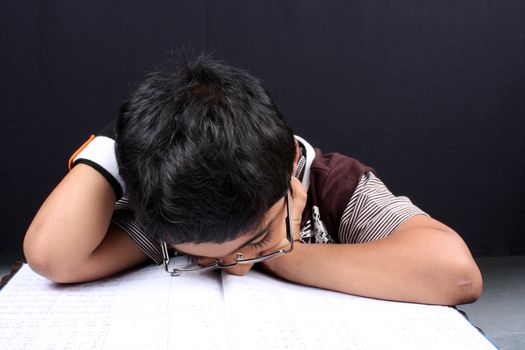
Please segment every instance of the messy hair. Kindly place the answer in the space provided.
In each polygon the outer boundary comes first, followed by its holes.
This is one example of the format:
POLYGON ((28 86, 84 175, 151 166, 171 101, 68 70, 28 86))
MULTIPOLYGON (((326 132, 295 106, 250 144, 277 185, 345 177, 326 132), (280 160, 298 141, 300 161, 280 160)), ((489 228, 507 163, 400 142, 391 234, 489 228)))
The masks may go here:
POLYGON ((208 55, 189 57, 185 54, 172 59, 155 72, 150 73, 131 95, 117 121, 117 156, 120 172, 124 180, 128 197, 138 220, 153 238, 165 240, 171 244, 191 242, 198 243, 206 242, 221 243, 236 238, 241 234, 257 228, 267 210, 285 194, 289 184, 295 152, 293 135, 269 94, 260 81, 245 71, 214 60, 208 55))

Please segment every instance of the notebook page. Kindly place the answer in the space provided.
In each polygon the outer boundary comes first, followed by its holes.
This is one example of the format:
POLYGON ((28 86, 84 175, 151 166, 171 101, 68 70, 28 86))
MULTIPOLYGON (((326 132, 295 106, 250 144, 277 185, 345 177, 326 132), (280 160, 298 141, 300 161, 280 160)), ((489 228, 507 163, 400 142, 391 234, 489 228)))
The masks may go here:
POLYGON ((447 307, 383 301, 353 296, 340 293, 297 285, 274 278, 257 271, 251 271, 247 276, 241 277, 233 276, 223 273, 223 285, 230 329, 230 336, 241 344, 248 344, 255 349, 280 349, 286 346, 287 349, 389 349, 396 345, 400 346, 404 349, 449 349, 474 350, 494 349, 496 348, 454 309, 447 307))
POLYGON ((209 348, 209 343, 226 344, 223 317, 222 291, 218 274, 209 274, 196 277, 170 277, 160 266, 149 266, 111 278, 95 282, 73 285, 57 285, 34 273, 28 266, 24 265, 0 293, 0 349, 11 349, 160 349, 183 348, 190 343, 194 349, 209 348))

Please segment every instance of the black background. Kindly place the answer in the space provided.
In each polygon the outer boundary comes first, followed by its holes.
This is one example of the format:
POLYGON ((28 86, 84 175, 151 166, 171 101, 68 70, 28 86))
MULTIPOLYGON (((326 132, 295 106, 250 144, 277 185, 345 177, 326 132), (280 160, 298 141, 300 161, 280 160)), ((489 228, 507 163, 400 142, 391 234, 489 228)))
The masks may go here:
POLYGON ((412 0, 400 1, 224 1, 31 1, 4 2, 0 12, 1 76, 0 133, 1 205, 1 228, 0 253, 20 253, 23 234, 42 201, 65 174, 68 156, 91 134, 115 117, 119 105, 144 74, 165 58, 168 50, 183 47, 213 51, 216 58, 245 68, 264 81, 294 131, 325 151, 340 151, 371 165, 394 193, 407 195, 420 207, 459 231, 477 256, 525 254, 524 155, 525 129, 525 2, 519 0, 431 1, 412 0))

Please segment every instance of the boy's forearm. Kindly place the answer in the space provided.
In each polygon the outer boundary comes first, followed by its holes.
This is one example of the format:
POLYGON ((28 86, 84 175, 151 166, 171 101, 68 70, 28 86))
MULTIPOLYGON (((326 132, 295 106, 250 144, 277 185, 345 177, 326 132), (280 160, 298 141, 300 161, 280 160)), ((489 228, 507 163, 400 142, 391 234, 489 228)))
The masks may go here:
POLYGON ((79 164, 65 177, 44 202, 27 231, 24 241, 24 253, 32 268, 45 275, 68 269, 74 269, 90 256, 103 239, 108 229, 115 201, 114 191, 106 180, 96 171, 87 165, 79 164))
POLYGON ((265 263, 266 267, 270 272, 297 283, 359 295, 383 299, 433 304, 453 305, 473 301, 479 296, 481 285, 479 270, 463 254, 461 244, 456 237, 431 230, 420 231, 407 234, 420 237, 410 243, 405 237, 393 236, 383 240, 364 244, 298 244, 292 253, 265 263), (436 245, 427 245, 428 241, 435 241, 436 245), (449 252, 442 251, 447 248, 449 252))

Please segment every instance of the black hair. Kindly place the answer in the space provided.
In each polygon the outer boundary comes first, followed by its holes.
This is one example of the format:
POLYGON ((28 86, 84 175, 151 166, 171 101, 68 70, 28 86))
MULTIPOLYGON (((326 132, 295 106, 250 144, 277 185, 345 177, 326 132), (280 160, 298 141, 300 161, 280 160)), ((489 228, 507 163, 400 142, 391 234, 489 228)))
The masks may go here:
POLYGON ((241 234, 257 228, 268 209, 284 196, 289 185, 295 153, 293 133, 286 124, 269 94, 260 81, 243 70, 212 60, 209 55, 202 54, 193 58, 181 55, 156 71, 148 74, 145 79, 131 95, 117 122, 117 158, 120 172, 125 182, 127 194, 137 219, 153 238, 165 240, 172 244, 191 242, 197 243, 208 242, 221 243, 236 238, 241 234))

